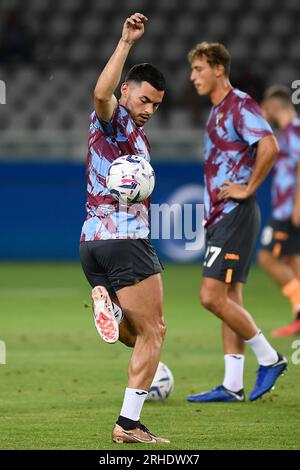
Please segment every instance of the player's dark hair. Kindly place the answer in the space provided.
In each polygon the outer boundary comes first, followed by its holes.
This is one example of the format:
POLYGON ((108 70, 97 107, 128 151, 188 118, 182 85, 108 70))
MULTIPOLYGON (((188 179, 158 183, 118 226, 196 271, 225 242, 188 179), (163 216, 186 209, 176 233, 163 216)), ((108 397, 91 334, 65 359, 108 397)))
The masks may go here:
POLYGON ((160 91, 164 91, 166 86, 165 78, 161 72, 157 68, 152 65, 148 63, 143 63, 141 64, 137 64, 132 67, 128 72, 125 78, 125 81, 134 81, 138 83, 145 81, 152 85, 156 90, 160 91))
POLYGON ((230 73, 231 57, 228 51, 224 45, 220 43, 214 43, 202 42, 198 44, 189 52, 188 57, 189 62, 192 63, 195 58, 206 56, 208 64, 212 67, 218 65, 223 65, 225 74, 228 78, 230 73))
POLYGON ((272 99, 276 99, 280 100, 283 104, 287 105, 292 106, 290 89, 286 86, 280 85, 274 85, 266 89, 263 96, 263 100, 272 99))

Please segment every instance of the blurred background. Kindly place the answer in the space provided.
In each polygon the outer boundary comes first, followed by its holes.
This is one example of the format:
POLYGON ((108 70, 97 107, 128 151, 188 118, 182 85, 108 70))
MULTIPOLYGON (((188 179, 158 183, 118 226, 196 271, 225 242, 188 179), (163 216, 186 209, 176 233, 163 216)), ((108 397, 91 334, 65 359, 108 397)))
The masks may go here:
MULTIPOLYGON (((79 265, 78 247, 82 224, 85 218, 85 164, 90 113, 93 109, 93 90, 100 72, 116 46, 125 18, 139 10, 149 17, 144 36, 131 51, 124 73, 135 63, 149 61, 164 71, 167 81, 166 98, 159 111, 145 129, 152 143, 152 161, 158 181, 152 198, 155 203, 201 203, 203 187, 202 149, 204 128, 210 106, 209 100, 197 96, 189 80, 190 69, 186 54, 196 43, 204 40, 224 42, 232 55, 232 84, 249 93, 259 101, 266 86, 277 83, 288 85, 300 78, 300 0, 0 0, 0 384, 0 449, 111 449, 110 430, 123 396, 129 352, 119 343, 108 349, 95 333, 90 306, 90 288, 79 265), (7 347, 6 362, 1 357, 1 345, 7 347)), ((164 311, 169 329, 162 358, 175 375, 175 390, 167 402, 145 405, 145 422, 162 434, 171 437, 172 449, 299 449, 299 362, 293 362, 292 355, 298 354, 291 342, 292 337, 274 339, 274 347, 290 359, 289 373, 272 394, 256 405, 244 403, 226 407, 213 406, 208 410, 191 409, 184 398, 189 394, 209 389, 224 372, 218 319, 204 312, 197 299, 202 250, 187 251, 184 240, 155 240, 159 255, 167 265, 163 275, 165 292, 164 311)), ((289 305, 271 279, 255 267, 246 288, 246 304, 266 334, 290 320, 289 305)), ((264 224, 269 215, 270 199, 270 176, 258 193, 264 224)), ((252 388, 257 364, 249 352, 245 382, 246 393, 252 388)))
MULTIPOLYGON (((201 202, 203 131, 210 107, 209 100, 197 96, 189 80, 189 65, 186 58, 189 50, 198 42, 203 40, 224 42, 232 56, 232 84, 247 92, 260 102, 265 87, 278 82, 289 86, 298 78, 300 41, 298 34, 300 15, 300 0, 254 0, 250 2, 240 0, 130 0, 0 0, 0 78, 6 85, 5 105, 2 96, 0 107, 0 204, 1 213, 0 260, 77 260, 80 231, 85 215, 85 164, 89 116, 93 108, 93 88, 101 70, 112 53, 120 36, 124 19, 135 11, 141 11, 149 17, 144 37, 131 51, 125 72, 135 63, 147 61, 152 63, 162 70, 167 80, 167 94, 163 105, 146 129, 152 144, 152 161, 158 178, 152 202, 201 202)), ((197 260, 201 253, 187 254, 183 242, 155 242, 160 256, 169 261, 188 262, 197 260)), ((265 221, 269 210, 269 178, 258 194, 265 221)))

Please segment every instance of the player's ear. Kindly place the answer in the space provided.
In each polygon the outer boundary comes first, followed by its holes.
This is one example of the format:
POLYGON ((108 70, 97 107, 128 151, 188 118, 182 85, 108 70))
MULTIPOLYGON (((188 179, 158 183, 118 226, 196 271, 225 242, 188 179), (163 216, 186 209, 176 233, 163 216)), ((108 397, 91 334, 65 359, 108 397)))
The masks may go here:
POLYGON ((122 82, 121 89, 120 87, 122 97, 127 98, 128 94, 129 86, 128 82, 124 82, 123 84, 122 82))
POLYGON ((225 70, 223 65, 221 64, 217 64, 216 66, 215 64, 214 70, 215 68, 215 73, 217 78, 222 77, 220 76, 225 75, 225 70))

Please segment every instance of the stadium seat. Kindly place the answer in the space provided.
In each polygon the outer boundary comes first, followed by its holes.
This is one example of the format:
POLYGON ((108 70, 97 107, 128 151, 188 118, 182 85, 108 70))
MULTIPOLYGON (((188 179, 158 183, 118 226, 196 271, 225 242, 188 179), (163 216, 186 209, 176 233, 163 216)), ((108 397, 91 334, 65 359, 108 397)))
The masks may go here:
POLYGON ((189 0, 186 5, 187 10, 191 11, 194 15, 196 12, 203 13, 209 10, 211 6, 211 1, 209 0, 201 0, 203 1, 195 0, 189 0))
POLYGON ((159 14, 154 13, 152 17, 151 15, 151 20, 148 22, 146 26, 147 30, 147 35, 150 39, 148 40, 153 39, 159 37, 164 37, 166 34, 167 26, 167 22, 166 18, 165 18, 159 14))
POLYGON ((174 30, 178 36, 184 39, 185 37, 190 35, 192 31, 197 31, 203 23, 199 17, 194 15, 184 15, 179 17, 175 23, 174 30))
POLYGON ((291 61, 298 62, 299 65, 299 60, 300 42, 299 38, 295 39, 296 40, 291 41, 290 45, 286 53, 286 54, 291 61))
POLYGON ((279 41, 274 37, 270 37, 265 39, 258 45, 258 49, 257 52, 258 56, 261 61, 270 62, 275 62, 281 58, 281 45, 279 41))
MULTIPOLYGON (((1 77, 10 84, 7 92, 11 111, 3 110, 2 129, 12 129, 14 112, 19 113, 18 128, 44 129, 47 124, 42 115, 46 107, 51 112, 53 107, 57 109, 57 128, 72 129, 72 126, 80 126, 81 118, 75 120, 63 111, 68 106, 78 115, 90 112, 93 91, 98 74, 112 53, 120 35, 124 18, 135 11, 144 11, 149 17, 145 37, 131 50, 126 66, 126 70, 136 62, 147 61, 154 63, 165 73, 167 80, 166 106, 163 112, 165 117, 175 112, 175 117, 163 119, 163 124, 171 125, 179 121, 189 126, 190 118, 185 116, 185 112, 178 118, 178 108, 189 82, 189 67, 186 57, 189 50, 197 43, 204 40, 224 42, 231 52, 233 60, 232 67, 234 77, 240 75, 240 67, 250 60, 255 60, 255 70, 266 76, 268 84, 274 81, 288 83, 296 79, 300 62, 299 54, 300 42, 296 36, 300 10, 300 0, 287 0, 283 3, 278 0, 253 0, 250 4, 241 0, 221 0, 217 2, 210 0, 186 0, 184 10, 179 0, 167 0, 152 2, 145 0, 130 0, 121 3, 116 0, 66 0, 62 2, 51 0, 28 0, 25 10, 23 3, 16 0, 2 0, 1 8, 4 13, 0 20, 0 27, 5 27, 5 13, 14 8, 19 11, 24 21, 37 38, 33 62, 27 65, 16 63, 1 64, 1 77), (283 45, 285 51, 283 60, 283 45)), ((206 117, 207 105, 203 105, 198 113, 201 119, 206 117)), ((51 125, 55 128, 55 118, 51 115, 51 125)), ((190 114, 194 117, 195 109, 191 107, 190 114)), ((150 125, 155 127, 155 121, 150 125)))
POLYGON ((238 32, 239 36, 248 37, 260 37, 263 26, 263 21, 261 17, 256 14, 250 14, 240 18, 240 19, 237 26, 238 26, 238 32))
POLYGON ((47 31, 48 34, 53 38, 58 39, 62 39, 69 36, 71 32, 72 24, 70 18, 66 15, 58 17, 53 17, 46 27, 47 31))
POLYGON ((283 36, 288 37, 291 33, 293 30, 293 20, 291 16, 287 15, 284 15, 280 14, 282 15, 277 15, 272 18, 270 22, 269 29, 271 35, 282 38, 283 36))
MULTIPOLYGON (((65 0, 61 2, 60 3, 60 9, 67 13, 69 13, 79 9, 82 3, 81 0, 65 0)), ((103 0, 100 0, 102 1, 98 3, 102 3, 103 0)))
POLYGON ((292 13, 299 13, 300 9, 300 4, 298 0, 285 0, 284 4, 284 8, 288 11, 292 13))
MULTIPOLYGON (((249 49, 248 42, 241 38, 237 38, 233 41, 232 41, 227 45, 229 50, 232 57, 233 65, 237 60, 237 62, 241 62, 246 59, 247 59, 249 49)), ((235 64, 234 67, 236 67, 235 64)))
POLYGON ((282 84, 287 86, 291 86, 291 84, 294 80, 298 79, 298 71, 297 67, 294 66, 289 64, 281 64, 275 68, 272 74, 269 78, 269 85, 273 85, 275 83, 282 84))
POLYGON ((276 0, 266 0, 263 1, 259 0, 252 0, 250 5, 249 6, 259 14, 263 13, 267 13, 268 16, 271 12, 272 15, 272 12, 277 10, 276 0), (274 4, 275 2, 275 6, 274 4))
POLYGON ((208 21, 206 21, 207 35, 208 33, 209 37, 214 38, 218 41, 219 36, 220 37, 228 34, 231 28, 230 27, 230 17, 225 15, 215 15, 217 16, 210 17, 208 21))

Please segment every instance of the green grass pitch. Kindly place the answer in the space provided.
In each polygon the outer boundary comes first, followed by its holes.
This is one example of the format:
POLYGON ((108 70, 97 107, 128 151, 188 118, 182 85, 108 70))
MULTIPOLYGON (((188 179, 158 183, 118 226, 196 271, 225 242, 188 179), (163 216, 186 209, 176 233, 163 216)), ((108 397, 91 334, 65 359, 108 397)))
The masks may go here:
MULTIPOLYGON (((126 384, 127 365, 131 351, 121 344, 107 345, 100 340, 93 325, 90 309, 84 307, 84 303, 90 303, 89 288, 78 264, 1 264, 0 269, 0 339, 6 343, 7 364, 0 366, 0 449, 150 449, 145 445, 119 446, 111 443, 111 430, 120 409, 126 384)), ((174 266, 168 265, 163 273, 165 289, 165 315, 168 328, 162 359, 173 371, 175 378, 175 390, 165 402, 145 404, 142 417, 145 424, 154 432, 171 439, 171 444, 155 446, 156 449, 298 449, 300 442, 299 420, 300 416, 300 365, 291 364, 293 338, 273 340, 274 345, 291 360, 287 376, 278 379, 276 390, 257 402, 225 404, 191 404, 185 401, 189 393, 204 391, 221 383, 223 378, 223 355, 221 346, 219 321, 200 307, 197 296, 200 273, 199 266, 174 266)), ((268 337, 272 328, 286 324, 290 318, 288 303, 269 279, 257 269, 253 268, 245 293, 245 304, 268 337)), ((248 350, 245 367, 245 389, 248 394, 254 384, 257 365, 253 353, 248 350)))

